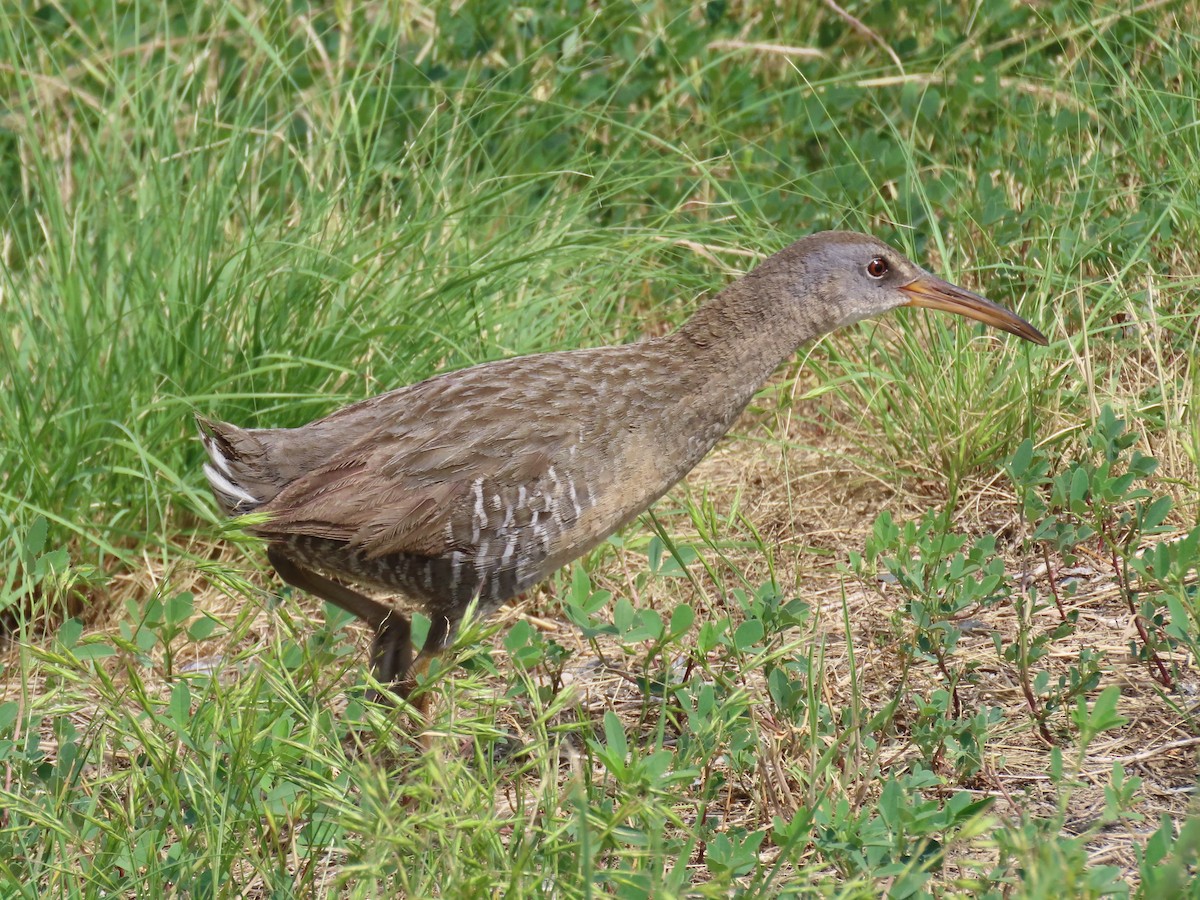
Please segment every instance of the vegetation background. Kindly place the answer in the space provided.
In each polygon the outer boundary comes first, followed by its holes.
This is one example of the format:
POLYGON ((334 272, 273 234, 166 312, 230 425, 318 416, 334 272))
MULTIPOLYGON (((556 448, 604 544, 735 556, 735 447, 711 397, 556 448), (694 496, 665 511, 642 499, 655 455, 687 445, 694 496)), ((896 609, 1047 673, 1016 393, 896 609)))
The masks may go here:
POLYGON ((6 897, 579 896, 1195 896, 1200 827, 1190 815, 1196 782, 1200 417, 1197 292, 1200 281, 1200 8, 1193 2, 930 0, 915 2, 499 3, 19 0, 0 9, 0 525, 9 537, 0 550, 0 894, 6 897), (342 615, 277 586, 256 544, 218 520, 200 474, 193 410, 249 425, 297 425, 348 402, 434 373, 508 355, 635 339, 677 325, 704 296, 800 235, 829 227, 872 231, 944 275, 1019 310, 1052 338, 1045 350, 939 315, 903 312, 806 347, 761 394, 728 441, 648 517, 494 620, 474 626, 426 688, 436 694, 423 749, 420 724, 362 702, 364 634, 342 615))

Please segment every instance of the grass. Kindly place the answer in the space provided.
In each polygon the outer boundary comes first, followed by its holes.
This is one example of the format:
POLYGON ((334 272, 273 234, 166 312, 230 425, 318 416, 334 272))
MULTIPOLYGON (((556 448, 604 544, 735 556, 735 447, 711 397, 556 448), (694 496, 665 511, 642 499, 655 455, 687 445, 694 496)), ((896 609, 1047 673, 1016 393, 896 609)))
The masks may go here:
POLYGON ((0 526, 14 536, 0 560, 0 608, 8 627, 0 702, 0 880, 3 896, 728 896, 1179 896, 1195 894, 1195 675, 1200 376, 1195 307, 1200 157, 1195 3, 847 5, 865 32, 819 4, 785 15, 769 4, 538 9, 490 5, 111 4, 62 1, 0 11, 0 421, 0 526), (279 587, 264 570, 260 547, 218 521, 200 476, 193 410, 248 424, 297 425, 347 402, 441 371, 507 355, 635 339, 677 325, 703 296, 801 234, 832 226, 874 231, 939 273, 1021 311, 1053 339, 1046 351, 937 315, 897 313, 806 347, 761 394, 728 440, 648 517, 491 622, 475 624, 428 687, 436 697, 426 750, 411 720, 360 702, 365 635, 338 613, 279 587))

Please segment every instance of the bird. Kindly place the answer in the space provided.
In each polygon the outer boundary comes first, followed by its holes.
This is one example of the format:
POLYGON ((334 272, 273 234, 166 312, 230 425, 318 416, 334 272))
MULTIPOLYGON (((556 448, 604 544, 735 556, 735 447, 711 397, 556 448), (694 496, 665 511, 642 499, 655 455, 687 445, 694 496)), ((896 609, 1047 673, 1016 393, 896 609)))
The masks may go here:
MULTIPOLYGON (((218 505, 227 517, 258 513, 247 529, 265 540, 267 559, 282 581, 348 611, 374 629, 370 661, 375 681, 406 701, 432 660, 443 652, 473 603, 478 616, 487 616, 630 523, 690 472, 729 429, 769 376, 801 346, 829 332, 903 306, 932 308, 974 319, 1042 346, 1048 339, 1028 322, 996 303, 937 277, 872 235, 828 230, 801 238, 726 286, 671 333, 627 344, 542 353, 489 362, 435 376, 350 405, 298 428, 245 428, 195 415, 207 460, 202 469, 218 505), (418 611, 431 621, 423 648, 414 656, 410 616, 418 611)), ((423 713, 425 700, 419 696, 410 701, 423 713)))

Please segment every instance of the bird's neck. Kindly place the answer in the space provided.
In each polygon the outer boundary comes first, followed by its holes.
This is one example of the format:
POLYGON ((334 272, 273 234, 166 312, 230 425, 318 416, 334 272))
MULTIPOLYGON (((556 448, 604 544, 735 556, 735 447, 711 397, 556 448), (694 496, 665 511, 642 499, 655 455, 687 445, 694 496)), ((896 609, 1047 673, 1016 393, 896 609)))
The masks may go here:
POLYGON ((690 435, 679 464, 690 469, 732 425, 753 396, 780 364, 794 354, 800 345, 836 327, 835 312, 819 297, 797 299, 789 295, 788 282, 795 283, 795 273, 775 271, 769 261, 727 288, 700 308, 681 328, 658 342, 670 357, 687 362, 678 368, 684 383, 678 385, 678 402, 670 414, 677 433, 690 435))
POLYGON ((797 283, 796 275, 774 264, 777 258, 768 261, 741 279, 731 284, 704 305, 682 326, 667 339, 675 344, 674 351, 692 360, 691 369, 717 392, 745 393, 743 405, 774 371, 802 345, 836 327, 836 311, 819 295, 800 298, 791 295, 789 285, 797 283))

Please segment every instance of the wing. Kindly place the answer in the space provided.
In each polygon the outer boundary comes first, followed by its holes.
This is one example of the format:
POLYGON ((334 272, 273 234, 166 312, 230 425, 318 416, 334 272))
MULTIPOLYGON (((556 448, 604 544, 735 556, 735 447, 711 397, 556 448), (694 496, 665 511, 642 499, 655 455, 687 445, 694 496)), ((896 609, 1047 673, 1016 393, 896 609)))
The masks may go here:
POLYGON ((271 514, 271 520, 255 529, 268 538, 303 535, 345 542, 374 558, 398 553, 435 557, 456 550, 474 554, 489 515, 499 515, 510 529, 537 512, 522 508, 525 499, 541 493, 536 486, 554 479, 554 461, 580 438, 577 403, 564 405, 547 386, 529 382, 511 360, 434 379, 357 404, 303 428, 326 433, 333 443, 339 434, 356 436, 321 465, 289 483, 260 510, 271 514))

